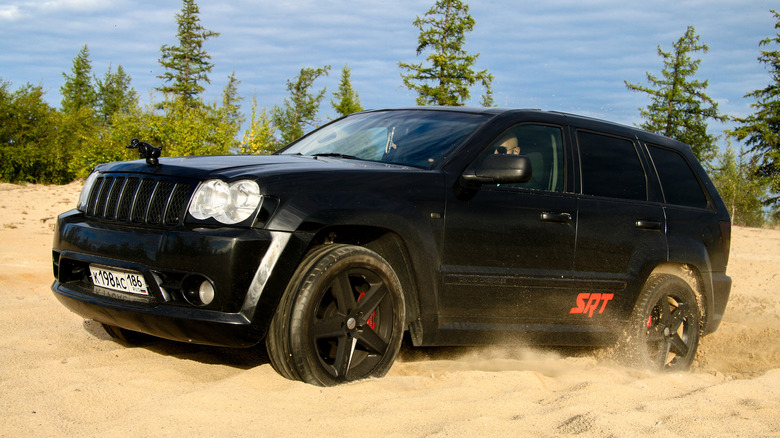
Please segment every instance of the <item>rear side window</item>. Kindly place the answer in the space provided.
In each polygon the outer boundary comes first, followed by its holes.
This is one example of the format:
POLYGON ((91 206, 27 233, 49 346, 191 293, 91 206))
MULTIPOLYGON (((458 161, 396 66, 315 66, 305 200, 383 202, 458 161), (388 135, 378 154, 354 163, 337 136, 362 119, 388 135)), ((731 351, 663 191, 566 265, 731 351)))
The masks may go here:
POLYGON ((584 194, 607 197, 637 200, 647 200, 647 186, 645 174, 634 144, 631 140, 582 131, 577 132, 580 153, 582 177, 582 190, 584 194))
POLYGON ((660 179, 666 202, 671 204, 703 208, 708 206, 707 198, 702 189, 700 182, 684 157, 675 151, 651 145, 647 146, 660 179))

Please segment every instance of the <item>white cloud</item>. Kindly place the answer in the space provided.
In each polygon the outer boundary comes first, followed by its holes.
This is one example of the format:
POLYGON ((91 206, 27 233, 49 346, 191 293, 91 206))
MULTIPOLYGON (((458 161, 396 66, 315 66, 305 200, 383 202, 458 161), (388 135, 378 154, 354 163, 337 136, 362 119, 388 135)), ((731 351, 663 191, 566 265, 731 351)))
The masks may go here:
POLYGON ((21 14, 18 6, 14 5, 4 5, 0 7, 0 20, 12 21, 20 18, 21 14))
POLYGON ((32 18, 39 20, 44 16, 53 14, 82 13, 90 13, 110 10, 123 7, 127 4, 122 0, 113 0, 109 1, 101 0, 50 0, 46 1, 35 1, 19 2, 15 4, 0 5, 0 20, 11 21, 18 21, 24 19, 32 18))
POLYGON ((75 11, 78 12, 88 12, 102 10, 111 9, 117 6, 117 1, 93 0, 50 0, 38 5, 36 5, 39 10, 47 12, 75 11))

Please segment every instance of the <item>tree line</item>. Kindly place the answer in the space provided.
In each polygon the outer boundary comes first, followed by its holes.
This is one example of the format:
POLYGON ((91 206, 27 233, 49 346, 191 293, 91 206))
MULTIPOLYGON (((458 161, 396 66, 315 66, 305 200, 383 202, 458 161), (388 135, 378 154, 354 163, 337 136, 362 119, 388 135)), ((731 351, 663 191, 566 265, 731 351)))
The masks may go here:
MULTIPOLYGON (((673 43, 672 50, 664 51, 659 45, 657 52, 664 62, 660 76, 646 72, 647 85, 624 82, 629 90, 647 94, 651 101, 646 108, 639 108, 643 122, 638 125, 646 130, 664 135, 691 145, 694 153, 707 169, 729 209, 734 223, 739 225, 760 226, 769 223, 780 223, 780 139, 779 134, 780 122, 780 50, 760 50, 758 61, 767 66, 773 79, 766 88, 747 93, 745 97, 757 100, 751 106, 755 112, 746 118, 732 117, 721 113, 716 102, 706 94, 709 81, 695 78, 702 59, 696 57, 696 53, 706 53, 709 49, 696 34, 693 26, 689 26, 681 37, 673 43), (735 122, 735 128, 725 132, 729 145, 724 153, 720 153, 717 144, 719 138, 708 131, 708 124, 710 120, 735 122), (731 139, 745 143, 736 152, 731 145, 731 139)), ((758 43, 760 47, 780 45, 780 32, 774 37, 765 39, 758 43)), ((776 23, 775 28, 780 30, 780 14, 772 10, 776 23)))
MULTIPOLYGON (((314 88, 317 80, 330 74, 331 66, 301 68, 297 76, 286 81, 288 96, 281 104, 261 109, 253 97, 248 121, 243 114, 235 72, 228 76, 220 102, 204 102, 203 93, 214 65, 203 43, 220 35, 201 26, 196 0, 182 0, 182 9, 176 16, 178 45, 161 45, 159 61, 165 72, 158 76, 162 83, 156 90, 163 99, 142 105, 123 66, 109 67, 102 77, 93 74, 86 44, 72 61, 71 71, 63 74, 61 109, 46 104, 42 87, 28 84, 15 89, 0 77, 0 180, 14 182, 66 183, 89 174, 96 164, 135 158, 135 151, 125 148, 131 138, 138 138, 163 148, 163 155, 172 156, 237 153, 263 154, 272 152, 320 124, 317 116, 328 91, 314 88)), ((769 221, 780 222, 780 34, 759 41, 760 53, 758 59, 772 75, 767 87, 747 93, 745 97, 754 100, 750 117, 736 118, 721 113, 716 102, 705 93, 709 82, 696 77, 701 60, 697 55, 709 51, 691 25, 669 51, 657 46, 663 65, 660 75, 646 73, 646 84, 624 82, 628 90, 648 95, 650 103, 639 111, 643 121, 639 127, 688 143, 713 177, 737 224, 760 226, 769 221), (720 139, 708 131, 708 121, 734 121, 735 128, 726 132, 727 150, 720 154, 717 143, 720 139), (740 143, 739 151, 731 147, 731 139, 740 143)), ((412 24, 419 30, 417 56, 428 55, 419 63, 398 63, 404 86, 417 93, 417 105, 463 105, 470 100, 473 87, 482 87, 481 105, 493 106, 492 76, 487 69, 475 70, 479 55, 465 52, 465 37, 476 26, 467 4, 459 0, 439 0, 412 24)), ((332 93, 331 106, 339 116, 363 110, 358 93, 352 86, 349 66, 343 66, 337 91, 332 93)), ((775 29, 780 29, 780 16, 774 9, 775 29)))

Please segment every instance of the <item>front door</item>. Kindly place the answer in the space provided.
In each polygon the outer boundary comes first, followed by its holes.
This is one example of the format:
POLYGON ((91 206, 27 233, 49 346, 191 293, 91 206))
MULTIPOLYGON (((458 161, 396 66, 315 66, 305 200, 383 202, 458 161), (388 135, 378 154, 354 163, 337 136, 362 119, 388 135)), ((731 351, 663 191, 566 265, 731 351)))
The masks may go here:
POLYGON ((516 324, 545 323, 569 311, 567 296, 571 294, 571 273, 573 268, 577 222, 577 196, 566 192, 566 158, 563 131, 557 125, 521 124, 511 128, 485 150, 477 161, 487 154, 513 153, 527 156, 531 162, 533 176, 529 182, 520 184, 484 184, 466 200, 453 194, 448 198, 445 216, 445 239, 441 271, 443 291, 439 298, 440 329, 502 330, 498 325, 515 325, 518 330, 527 330, 516 324))

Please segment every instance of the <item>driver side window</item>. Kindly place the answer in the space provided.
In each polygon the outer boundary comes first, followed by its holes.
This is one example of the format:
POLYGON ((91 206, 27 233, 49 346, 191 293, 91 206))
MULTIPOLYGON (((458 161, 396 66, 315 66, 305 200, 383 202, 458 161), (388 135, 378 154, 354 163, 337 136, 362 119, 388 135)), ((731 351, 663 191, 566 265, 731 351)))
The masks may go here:
POLYGON ((565 170, 562 133, 559 127, 540 125, 518 125, 507 130, 489 147, 485 150, 480 158, 490 154, 514 154, 527 156, 531 162, 532 174, 531 180, 525 183, 509 184, 501 184, 500 187, 507 187, 558 192, 564 192, 564 180, 565 170))

